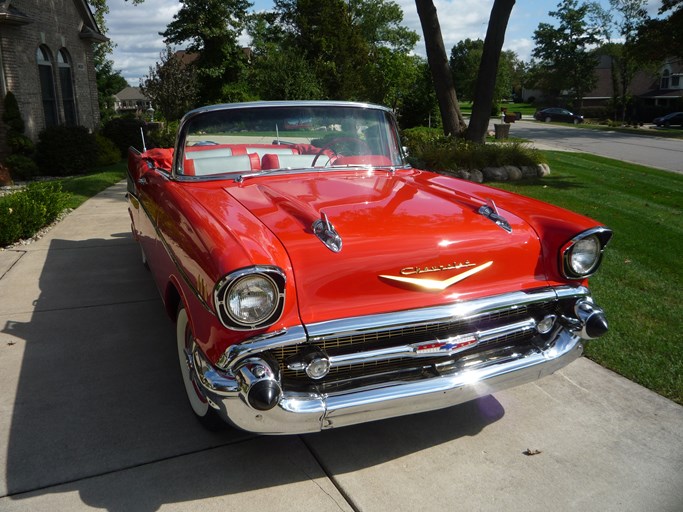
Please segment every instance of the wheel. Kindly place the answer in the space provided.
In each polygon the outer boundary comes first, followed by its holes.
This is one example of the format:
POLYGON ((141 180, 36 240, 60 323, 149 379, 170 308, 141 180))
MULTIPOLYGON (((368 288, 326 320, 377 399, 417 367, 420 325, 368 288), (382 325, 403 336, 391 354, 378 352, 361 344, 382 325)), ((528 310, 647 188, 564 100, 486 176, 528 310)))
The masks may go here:
POLYGON ((195 415, 202 425, 209 430, 216 431, 225 429, 227 425, 219 416, 215 410, 210 406, 199 385, 195 380, 194 373, 193 353, 196 349, 196 345, 186 311, 182 303, 179 307, 176 322, 176 330, 177 346, 180 370, 189 403, 195 415))
POLYGON ((579 120, 578 119, 574 119, 573 122, 576 126, 577 125, 579 124, 579 120))
MULTIPOLYGON (((340 144, 353 144, 361 147, 365 154, 371 154, 372 152, 368 144, 360 138, 352 137, 338 137, 330 140, 330 141, 323 145, 314 158, 311 166, 314 167, 317 161, 326 151, 331 150, 338 156, 338 152, 333 149, 333 146, 340 144)), ((326 164, 327 167, 331 161, 326 164)))
POLYGON ((548 123, 552 121, 551 117, 547 116, 547 118, 546 116, 544 120, 547 124, 548 123))

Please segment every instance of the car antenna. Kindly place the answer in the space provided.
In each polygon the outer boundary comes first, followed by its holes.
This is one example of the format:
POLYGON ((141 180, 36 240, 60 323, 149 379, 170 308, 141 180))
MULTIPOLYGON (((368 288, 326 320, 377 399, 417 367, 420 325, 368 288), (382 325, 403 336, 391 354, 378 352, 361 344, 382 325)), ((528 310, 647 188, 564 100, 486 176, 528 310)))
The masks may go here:
POLYGON ((142 142, 143 152, 145 152, 147 151, 143 129, 144 128, 140 127, 140 131, 142 142))

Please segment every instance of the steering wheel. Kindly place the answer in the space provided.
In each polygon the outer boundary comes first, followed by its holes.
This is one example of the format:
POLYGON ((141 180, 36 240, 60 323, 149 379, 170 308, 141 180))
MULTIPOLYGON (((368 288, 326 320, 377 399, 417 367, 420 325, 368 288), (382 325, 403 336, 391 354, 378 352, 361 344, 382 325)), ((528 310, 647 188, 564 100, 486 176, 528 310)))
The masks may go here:
MULTIPOLYGON (((361 148, 366 151, 366 154, 370 154, 372 153, 371 149, 367 143, 363 140, 359 138, 355 137, 338 137, 330 140, 330 141, 323 145, 314 158, 311 166, 314 167, 318 159, 328 150, 333 151, 336 157, 339 153, 333 149, 333 146, 343 143, 353 143, 363 147, 361 148)), ((325 166, 329 165, 331 159, 325 164, 325 166)))

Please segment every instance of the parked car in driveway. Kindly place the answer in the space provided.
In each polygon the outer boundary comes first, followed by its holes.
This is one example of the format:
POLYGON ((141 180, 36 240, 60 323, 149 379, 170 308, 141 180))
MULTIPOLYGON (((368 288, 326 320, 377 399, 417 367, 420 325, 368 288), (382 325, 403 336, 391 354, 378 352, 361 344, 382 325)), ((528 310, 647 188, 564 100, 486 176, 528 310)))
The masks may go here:
POLYGON ((535 112, 534 117, 537 120, 547 122, 555 122, 553 121, 566 122, 577 124, 582 123, 584 119, 582 115, 575 114, 567 109, 555 107, 540 110, 535 112))
POLYGON ((193 413, 210 429, 227 422, 244 430, 263 433, 305 433, 451 406, 553 373, 581 355, 584 342, 607 332, 606 316, 591 298, 587 278, 597 271, 612 231, 598 222, 545 203, 478 184, 412 168, 406 161, 392 111, 379 106, 342 102, 259 102, 205 107, 189 112, 181 121, 175 147, 129 152, 128 195, 131 226, 170 316, 176 323, 176 342, 181 376, 193 413), (290 131, 292 119, 306 119, 306 125, 290 131))
POLYGON ((666 127, 673 126, 683 126, 683 112, 674 112, 654 119, 653 122, 656 126, 666 127))

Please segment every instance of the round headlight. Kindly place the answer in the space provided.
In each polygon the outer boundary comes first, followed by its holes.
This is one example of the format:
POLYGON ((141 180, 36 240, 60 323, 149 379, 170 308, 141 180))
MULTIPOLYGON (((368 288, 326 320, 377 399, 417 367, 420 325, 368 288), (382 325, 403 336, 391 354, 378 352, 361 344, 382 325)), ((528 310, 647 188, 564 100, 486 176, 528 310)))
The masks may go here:
POLYGON ((592 235, 576 242, 569 250, 567 261, 570 271, 578 277, 585 276, 591 273, 599 263, 601 254, 601 244, 597 236, 592 235))
POLYGON ((225 295, 225 309, 232 320, 241 325, 254 325, 264 322, 275 312, 279 301, 279 291, 274 281, 265 275, 246 275, 232 283, 225 295))

